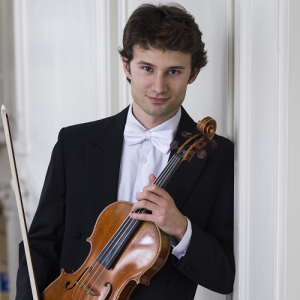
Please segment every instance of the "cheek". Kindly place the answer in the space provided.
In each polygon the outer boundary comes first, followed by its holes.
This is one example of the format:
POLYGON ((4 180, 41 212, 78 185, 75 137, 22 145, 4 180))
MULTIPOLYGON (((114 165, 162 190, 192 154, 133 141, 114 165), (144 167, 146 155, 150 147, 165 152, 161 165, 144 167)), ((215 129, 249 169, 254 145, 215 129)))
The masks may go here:
POLYGON ((149 85, 149 80, 146 78, 137 74, 134 78, 133 76, 132 84, 132 88, 133 88, 137 91, 143 92, 143 91, 147 90, 147 89, 149 85))
POLYGON ((181 81, 177 81, 179 82, 173 82, 170 86, 171 89, 174 95, 175 95, 179 96, 177 97, 184 96, 186 92, 187 85, 181 81))

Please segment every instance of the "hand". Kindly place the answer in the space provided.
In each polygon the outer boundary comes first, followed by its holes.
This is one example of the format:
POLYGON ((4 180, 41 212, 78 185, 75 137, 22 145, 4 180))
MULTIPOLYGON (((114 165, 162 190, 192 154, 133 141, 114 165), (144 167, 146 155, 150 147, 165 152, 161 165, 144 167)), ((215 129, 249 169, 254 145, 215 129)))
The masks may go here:
POLYGON ((134 204, 132 210, 136 211, 139 209, 144 208, 152 212, 152 214, 145 214, 131 213, 130 216, 131 218, 145 221, 149 221, 153 222, 162 230, 168 234, 175 237, 179 242, 182 239, 187 229, 187 219, 177 208, 172 197, 163 189, 153 183, 155 179, 155 177, 152 173, 149 178, 151 185, 145 186, 142 192, 137 195, 136 198, 138 202, 134 204))

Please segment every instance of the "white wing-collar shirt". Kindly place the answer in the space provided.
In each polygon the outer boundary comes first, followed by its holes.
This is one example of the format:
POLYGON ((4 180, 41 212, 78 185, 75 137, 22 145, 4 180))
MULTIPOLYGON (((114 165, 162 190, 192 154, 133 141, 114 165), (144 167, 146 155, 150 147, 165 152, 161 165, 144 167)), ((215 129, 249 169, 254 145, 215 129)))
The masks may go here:
MULTIPOLYGON (((118 201, 123 200, 129 201, 133 203, 137 202, 136 195, 141 192, 145 186, 150 184, 149 179, 149 175, 152 174, 157 178, 165 166, 167 165, 170 153, 170 150, 164 153, 153 145, 152 141, 148 138, 141 142, 134 144, 129 144, 124 137, 121 162, 120 166, 118 194, 118 201)), ((132 102, 128 111, 126 124, 130 124, 138 127, 139 130, 145 130, 145 136, 151 136, 151 133, 168 130, 171 130, 173 135, 172 141, 175 136, 181 116, 181 106, 175 115, 163 123, 149 130, 142 125, 134 116, 132 112, 132 102)), ((184 256, 189 245, 192 233, 191 224, 187 217, 188 225, 187 230, 182 240, 175 246, 174 239, 172 239, 172 244, 173 248, 172 253, 174 255, 179 259, 184 256)))

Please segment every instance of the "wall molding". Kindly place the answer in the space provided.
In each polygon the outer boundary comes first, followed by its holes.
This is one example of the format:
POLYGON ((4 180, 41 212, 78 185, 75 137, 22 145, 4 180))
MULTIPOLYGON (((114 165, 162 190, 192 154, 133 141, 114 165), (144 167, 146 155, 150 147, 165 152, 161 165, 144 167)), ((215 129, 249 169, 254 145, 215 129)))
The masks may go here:
POLYGON ((277 0, 270 8, 271 15, 263 20, 263 12, 268 10, 268 3, 263 4, 262 11, 258 11, 259 1, 235 1, 235 39, 234 44, 235 60, 234 98, 235 102, 234 114, 235 164, 235 239, 236 279, 233 296, 233 300, 251 300, 254 294, 269 295, 271 299, 280 300, 286 299, 286 263, 288 187, 287 183, 288 173, 288 146, 289 136, 288 132, 289 66, 289 1, 277 0), (262 168, 264 175, 258 174, 259 168, 255 156, 258 152, 254 150, 254 146, 261 147, 270 147, 270 151, 263 154, 269 153, 269 157, 263 156, 265 164, 262 168), (265 212, 269 209, 268 221, 262 232, 255 232, 263 223, 263 217, 259 207, 265 212), (250 290, 257 282, 257 276, 265 273, 266 277, 261 281, 262 286, 256 286, 258 293, 250 290), (261 44, 256 47, 256 43, 261 42, 263 38, 267 39, 265 47, 270 53, 262 53, 262 60, 258 61, 260 53, 264 48, 261 44), (257 265, 251 269, 250 262, 266 262, 266 266, 257 265), (260 254, 255 243, 259 241, 263 241, 260 254), (260 127, 256 124, 266 125, 261 132, 254 132, 260 127), (254 190, 258 188, 259 193, 268 197, 262 203, 263 198, 254 190), (265 238, 263 234, 268 234, 271 238, 265 238), (260 105, 258 98, 265 101, 260 105), (265 120, 261 120, 262 115, 266 116, 265 120), (264 184, 257 188, 260 181, 264 184), (261 84, 257 78, 265 81, 261 84), (264 59, 268 60, 263 66, 264 59), (259 215, 255 220, 257 211, 259 215), (266 145, 260 145, 263 141, 266 145), (256 196, 260 199, 252 198, 256 196))
POLYGON ((96 26, 95 35, 96 45, 95 49, 96 69, 96 77, 95 75, 96 83, 96 119, 101 119, 111 115, 111 107, 110 103, 111 95, 111 72, 110 63, 111 59, 110 38, 110 0, 101 1, 95 0, 95 28, 96 26))
POLYGON ((234 42, 235 64, 234 72, 235 76, 234 81, 234 98, 235 102, 234 113, 234 130, 235 152, 235 219, 234 223, 235 231, 234 237, 235 243, 234 247, 236 266, 236 277, 233 295, 233 300, 252 300, 248 298, 248 289, 249 251, 249 195, 248 191, 249 187, 249 176, 248 172, 250 163, 249 153, 250 145, 249 133, 251 124, 250 123, 250 53, 251 46, 250 31, 250 0, 244 1, 235 1, 234 14, 234 24, 235 38, 234 42))
POLYGON ((276 211, 275 238, 276 244, 274 245, 275 257, 275 273, 274 280, 275 300, 281 300, 286 299, 286 257, 287 235, 287 215, 288 193, 288 186, 287 182, 288 178, 288 122, 289 76, 289 1, 277 0, 278 20, 278 80, 277 103, 277 159, 276 163, 277 171, 276 211))
POLYGON ((227 39, 228 47, 228 80, 227 111, 227 138, 233 141, 234 137, 234 0, 227 0, 227 24, 228 30, 227 28, 228 35, 227 39))
MULTIPOLYGON (((126 107, 129 103, 129 84, 126 79, 124 74, 122 61, 120 59, 119 61, 118 67, 119 81, 119 108, 120 110, 126 107)), ((128 15, 128 0, 118 0, 118 43, 120 47, 122 47, 123 31, 129 16, 128 15)))
POLYGON ((13 3, 14 35, 14 41, 15 45, 14 49, 15 65, 16 96, 15 106, 16 110, 12 113, 16 114, 10 118, 14 123, 17 129, 14 143, 16 151, 16 155, 27 154, 30 150, 30 135, 29 128, 30 111, 28 105, 29 104, 28 97, 28 57, 27 53, 28 47, 27 43, 28 39, 27 29, 26 10, 27 1, 15 0, 13 3))

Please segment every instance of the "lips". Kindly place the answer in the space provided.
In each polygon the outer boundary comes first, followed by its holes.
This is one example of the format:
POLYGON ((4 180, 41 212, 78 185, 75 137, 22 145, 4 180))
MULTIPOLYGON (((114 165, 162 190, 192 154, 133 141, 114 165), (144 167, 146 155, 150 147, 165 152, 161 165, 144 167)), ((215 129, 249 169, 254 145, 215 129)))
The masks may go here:
POLYGON ((161 103, 165 102, 170 98, 164 98, 166 99, 160 98, 154 98, 147 96, 151 101, 157 103, 161 103))

